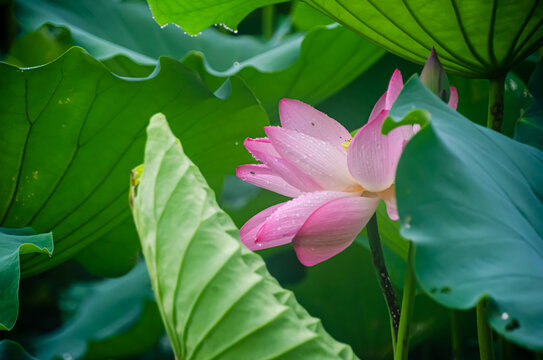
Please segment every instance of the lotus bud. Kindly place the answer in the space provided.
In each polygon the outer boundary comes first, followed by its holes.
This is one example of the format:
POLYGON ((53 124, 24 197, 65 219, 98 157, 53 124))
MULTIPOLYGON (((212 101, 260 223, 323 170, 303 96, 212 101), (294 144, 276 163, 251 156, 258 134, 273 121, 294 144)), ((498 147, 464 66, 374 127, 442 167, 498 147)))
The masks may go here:
POLYGON ((434 48, 432 48, 431 53, 422 71, 420 78, 425 85, 432 91, 440 97, 443 101, 448 102, 450 95, 450 88, 447 76, 445 71, 442 66, 436 53, 434 48))

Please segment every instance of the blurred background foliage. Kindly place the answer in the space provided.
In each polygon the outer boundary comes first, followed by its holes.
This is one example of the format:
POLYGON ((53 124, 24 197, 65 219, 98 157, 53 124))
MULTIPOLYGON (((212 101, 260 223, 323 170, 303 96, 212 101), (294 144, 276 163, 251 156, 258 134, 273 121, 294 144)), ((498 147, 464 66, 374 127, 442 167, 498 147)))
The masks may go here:
MULTIPOLYGON (((141 0, 78 1, 58 0, 3 0, 0 4, 2 18, 0 46, 3 61, 19 67, 39 66, 53 61, 74 45, 82 47, 113 73, 125 78, 145 78, 152 74, 161 55, 171 57, 196 72, 209 91, 219 96, 229 96, 229 78, 234 77, 245 84, 262 106, 270 123, 278 124, 277 101, 284 97, 300 98, 339 121, 351 131, 359 128, 365 123, 374 104, 387 88, 387 80, 396 68, 400 69, 405 81, 421 67, 382 50, 302 3, 286 2, 274 6, 273 35, 265 28, 262 9, 253 12, 240 23, 237 35, 222 27, 209 28, 196 38, 171 25, 163 29, 153 21, 146 2, 141 0)), ((170 359, 172 355, 152 294, 146 269, 138 258, 139 242, 131 219, 127 219, 67 261, 47 271, 21 280, 19 317, 12 332, 0 332, 0 338, 16 340, 38 359, 170 359), (99 272, 104 266, 119 269, 109 274, 99 272), (100 257, 108 250, 113 256, 100 257), (120 276, 106 279, 99 275, 120 276)), ((360 358, 377 360, 391 358, 388 316, 363 233, 348 250, 316 267, 306 268, 299 264, 291 245, 260 251, 269 270, 285 288, 291 289, 310 314, 321 319, 327 331, 338 340, 350 344, 360 358)), ((444 308, 421 293, 417 295, 411 359, 452 359, 451 338, 461 342, 462 359, 478 359, 473 312, 452 311, 444 308)), ((239 227, 255 213, 286 198, 248 185, 233 177, 233 168, 216 175, 225 180, 212 184, 221 205, 239 227)), ((517 122, 531 103, 531 95, 526 85, 539 57, 533 55, 507 75, 504 134, 513 138, 517 122)), ((458 111, 479 124, 486 124, 488 97, 488 81, 449 76, 450 83, 458 88, 460 96, 458 111)), ((398 231, 398 224, 390 221, 379 209, 380 230, 393 281, 401 294, 406 254, 405 244, 398 231)), ((31 358, 16 345, 3 340, 0 344, 0 359, 31 358)), ((500 338, 497 346, 519 359, 534 355, 500 338)))

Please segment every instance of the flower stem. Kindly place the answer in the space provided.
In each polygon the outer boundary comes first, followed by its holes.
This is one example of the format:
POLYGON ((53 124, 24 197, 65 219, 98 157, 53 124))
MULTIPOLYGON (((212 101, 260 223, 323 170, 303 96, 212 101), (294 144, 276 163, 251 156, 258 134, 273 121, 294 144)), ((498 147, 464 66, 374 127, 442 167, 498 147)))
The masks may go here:
MULTIPOLYGON (((489 101, 487 127, 496 131, 501 132, 503 119, 504 107, 504 94, 505 80, 506 74, 494 77, 490 79, 489 94, 489 101)), ((481 360, 494 360, 494 354, 492 340, 492 333, 487 318, 487 298, 483 298, 478 303, 476 308, 477 312, 477 322, 478 338, 481 360)))
POLYGON ((402 300, 402 304, 398 335, 397 345, 394 360, 405 360, 408 358, 409 344, 409 335, 410 325, 414 307, 416 285, 416 281, 414 271, 414 246, 412 242, 409 242, 409 248, 406 272, 404 283, 404 290, 402 300))
POLYGON ((453 360, 460 360, 462 356, 461 352, 462 348, 461 343, 461 330, 458 323, 458 315, 455 310, 451 309, 450 312, 451 336, 452 347, 453 355, 453 360))
POLYGON ((397 296, 393 287, 386 266, 381 241, 379 235, 377 221, 377 216, 375 213, 367 224, 367 231, 370 248, 372 254, 374 266, 376 270, 378 279, 388 308, 393 331, 393 344, 397 340, 400 314, 400 308, 397 296))
POLYGON ((274 5, 269 5, 262 8, 262 28, 263 34, 266 39, 270 39, 273 35, 274 19, 274 5))
POLYGON ((502 128, 503 119, 504 111, 504 97, 505 75, 500 75, 490 79, 489 94, 488 118, 487 123, 487 127, 499 132, 501 132, 502 128))
POLYGON ((492 331, 488 322, 487 315, 487 298, 483 298, 478 302, 476 310, 477 310, 477 327, 480 356, 480 360, 494 360, 494 354, 492 336, 492 331))
POLYGON ((394 328, 392 320, 392 317, 390 317, 390 333, 392 342, 393 358, 395 353, 397 344, 397 332, 394 328))

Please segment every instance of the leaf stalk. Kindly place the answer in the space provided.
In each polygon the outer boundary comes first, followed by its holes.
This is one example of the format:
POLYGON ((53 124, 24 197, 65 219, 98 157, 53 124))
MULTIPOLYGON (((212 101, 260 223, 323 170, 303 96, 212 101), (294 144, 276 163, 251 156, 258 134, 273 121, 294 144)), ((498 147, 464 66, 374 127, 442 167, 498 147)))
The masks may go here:
POLYGON ((492 331, 488 322, 487 315, 487 310, 488 298, 484 297, 478 303, 476 308, 477 314, 477 328, 480 357, 481 360, 494 360, 494 355, 492 335, 492 331))
POLYGON ((505 75, 500 75, 490 79, 489 90, 489 97, 488 114, 487 127, 496 131, 501 132, 502 128, 504 112, 504 95, 505 79, 505 75))
POLYGON ((266 39, 271 39, 273 35, 274 27, 274 20, 275 10, 274 5, 269 5, 262 8, 262 28, 263 34, 266 39))
POLYGON ((402 300, 402 304, 398 335, 397 345, 394 358, 396 360, 407 360, 409 348, 409 334, 415 299, 416 286, 416 282, 414 270, 414 245, 410 240, 409 245, 407 265, 404 283, 404 290, 402 300))
POLYGON ((392 330, 393 344, 395 343, 398 336, 398 332, 400 316, 400 308, 397 296, 393 287, 387 270, 378 229, 377 220, 377 216, 375 213, 367 224, 367 231, 370 249, 372 254, 373 262, 377 275, 389 312, 392 330))

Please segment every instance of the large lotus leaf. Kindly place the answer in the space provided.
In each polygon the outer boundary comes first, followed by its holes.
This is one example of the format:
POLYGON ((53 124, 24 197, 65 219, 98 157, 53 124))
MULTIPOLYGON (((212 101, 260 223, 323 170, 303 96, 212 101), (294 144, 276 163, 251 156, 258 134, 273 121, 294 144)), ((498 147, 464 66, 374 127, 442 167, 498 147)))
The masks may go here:
POLYGON ((39 359, 46 360, 67 357, 74 359, 91 359, 122 358, 139 354, 155 346, 164 331, 144 263, 140 263, 128 274, 120 278, 106 280, 88 285, 80 285, 72 288, 73 297, 79 297, 80 301, 75 314, 60 328, 33 341, 34 352, 39 359), (74 295, 79 292, 79 296, 74 295))
POLYGON ((29 354, 22 346, 15 342, 10 340, 2 340, 0 343, 0 360, 38 360, 29 354))
POLYGON ((471 77, 490 77, 507 72, 514 64, 519 62, 543 45, 543 4, 538 0, 473 1, 465 0, 439 1, 415 0, 394 0, 386 1, 364 0, 351 1, 347 0, 307 0, 308 3, 375 43, 394 53, 411 61, 424 64, 432 47, 435 48, 445 69, 449 72, 471 77))
MULTIPOLYGON (((123 275, 137 263, 139 252, 139 242, 133 240, 137 238, 132 218, 127 218, 124 222, 110 231, 92 244, 86 247, 85 251, 78 253, 75 258, 92 273, 99 276, 111 277, 123 275)), ((29 32, 16 41, 14 43, 6 59, 7 63, 21 67, 32 67, 50 62, 60 56, 72 46, 73 42, 69 30, 63 27, 57 27, 50 24, 44 24, 37 30, 29 32)), ((149 75, 152 71, 152 66, 140 65, 123 56, 107 59, 107 67, 116 70, 116 74, 122 73, 123 76, 130 76, 149 75)))
POLYGON ((464 309, 472 307, 484 296, 490 296, 489 320, 494 329, 510 340, 534 349, 543 349, 543 245, 543 152, 473 123, 454 111, 430 92, 417 77, 413 77, 406 85, 398 97, 384 126, 385 130, 403 123, 420 122, 424 127, 406 146, 399 162, 396 178, 396 192, 403 236, 416 242, 415 268, 420 284, 437 301, 449 307, 464 309))
MULTIPOLYGON (((360 41, 354 33, 338 25, 325 26, 315 28, 307 34, 302 43, 300 56, 292 65, 283 70, 270 73, 262 72, 253 67, 247 67, 240 70, 237 75, 243 78, 267 111, 272 123, 279 123, 278 106, 279 100, 284 97, 297 99, 313 105, 319 103, 338 91, 380 59, 384 55, 384 51, 365 41, 360 41)), ((184 63, 198 71, 211 88, 225 79, 206 73, 202 58, 197 54, 193 54, 185 59, 184 63)))
POLYGON ((227 1, 215 0, 204 0, 200 1, 182 0, 148 0, 149 5, 153 13, 155 20, 161 25, 172 23, 178 24, 187 32, 191 34, 196 34, 212 25, 217 24, 233 31, 245 16, 257 8, 267 5, 287 1, 285 0, 231 0, 227 1))
MULTIPOLYGON (((74 48, 56 61, 44 66, 24 70, 0 63, 0 92, 5 95, 0 99, 0 111, 3 115, 0 119, 0 166, 2 170, 0 181, 0 217, 4 227, 31 226, 39 232, 52 231, 55 235, 55 256, 50 260, 36 256, 22 262, 22 270, 28 274, 39 272, 71 257, 124 222, 130 215, 128 206, 126 173, 140 162, 145 140, 145 127, 150 116, 159 110, 169 115, 173 130, 185 143, 186 151, 200 167, 215 189, 221 188, 225 174, 233 172, 237 164, 249 161, 249 157, 240 144, 246 136, 259 136, 266 121, 266 115, 248 88, 237 78, 231 78, 231 95, 225 100, 218 98, 211 93, 195 73, 176 61, 163 57, 154 75, 144 79, 124 79, 111 74, 103 65, 79 48, 74 48)), ((133 258, 137 253, 137 247, 132 255, 119 257, 130 260, 127 270, 135 264, 133 258)), ((121 237, 131 234, 116 233, 121 237)))
POLYGON ((7 57, 4 62, 20 67, 38 66, 53 61, 73 45, 73 41, 70 33, 66 28, 56 27, 49 24, 45 24, 39 28, 26 34, 14 42, 7 57))
POLYGON ((232 36, 222 33, 215 29, 209 29, 196 37, 188 36, 183 30, 173 26, 162 28, 153 20, 149 7, 145 3, 137 1, 83 0, 78 1, 62 0, 17 0, 15 10, 16 17, 21 27, 27 31, 32 31, 46 22, 69 27, 76 45, 84 47, 90 54, 99 59, 103 59, 122 54, 141 64, 155 64, 160 56, 168 56, 178 59, 185 57, 191 51, 197 51, 205 55, 208 72, 230 74, 249 64, 263 71, 269 72, 284 68, 292 63, 298 55, 303 35, 284 36, 284 28, 271 40, 264 42, 252 36, 232 36))
POLYGON ((523 117, 519 121, 516 128, 515 139, 536 147, 543 150, 543 62, 540 62, 537 67, 531 78, 529 87, 533 98, 532 104, 527 110, 523 117))
POLYGON ((311 317, 296 301, 292 293, 281 288, 276 281, 267 271, 261 258, 244 247, 239 240, 238 231, 230 218, 218 207, 213 192, 207 185, 199 170, 183 152, 180 142, 172 134, 163 115, 157 114, 152 118, 149 126, 143 173, 133 201, 133 212, 153 287, 166 329, 177 357, 185 359, 264 359, 280 357, 284 359, 315 358, 322 359, 355 358, 351 348, 335 341, 324 330, 319 320, 311 317))
MULTIPOLYGON (((107 233, 85 248, 74 257, 88 270, 95 275, 109 277, 119 276, 131 269, 138 259, 139 251, 139 242, 134 240, 137 236, 133 222, 131 218, 127 218, 124 222, 107 233)), ((63 27, 57 27, 50 24, 44 24, 39 29, 27 33, 14 43, 6 59, 7 63, 21 67, 32 67, 50 62, 60 56, 72 46, 73 42, 69 30, 63 27)), ((123 56, 117 56, 107 60, 108 68, 118 74, 131 77, 146 76, 152 72, 154 66, 146 65, 140 65, 123 56)))
POLYGON ((272 120, 278 120, 277 104, 282 97, 293 97, 312 104, 320 102, 341 89, 378 60, 385 52, 341 26, 317 27, 308 32, 285 35, 289 23, 281 25, 272 39, 264 42, 254 37, 244 35, 232 36, 221 33, 214 29, 208 29, 196 37, 191 37, 178 28, 171 26, 161 29, 153 20, 147 6, 143 3, 120 2, 107 0, 84 0, 80 1, 58 0, 51 1, 39 0, 18 0, 17 16, 23 27, 29 32, 47 21, 66 26, 71 30, 76 45, 84 47, 96 58, 103 59, 120 54, 144 64, 154 63, 161 54, 184 60, 185 64, 199 71, 210 87, 216 88, 223 83, 225 77, 236 74, 244 79, 264 106, 272 120))
POLYGON ((74 256, 75 259, 93 274, 104 277, 116 277, 125 274, 128 270, 132 269, 141 257, 139 242, 133 240, 138 238, 135 226, 131 218, 126 218, 124 221, 103 235, 74 256))
MULTIPOLYGON (((507 72, 514 65, 543 45, 543 4, 538 0, 475 1, 463 0, 444 1, 406 0, 378 1, 372 0, 305 0, 309 4, 387 50, 407 59, 421 64, 425 62, 432 47, 435 47, 446 70, 453 73, 471 77, 490 77, 507 72)), ((155 16, 160 24, 174 22, 190 33, 198 32, 216 22, 215 11, 228 9, 220 19, 225 21, 230 27, 235 27, 250 10, 275 1, 254 1, 250 2, 238 0, 225 2, 218 0, 195 2, 188 0, 148 0, 155 16)))
POLYGON ((293 26, 300 31, 307 31, 311 29, 316 26, 323 25, 329 25, 335 22, 334 20, 303 2, 299 1, 295 1, 292 6, 291 13, 293 26))
POLYGON ((0 288, 2 289, 0 297, 0 330, 11 330, 16 322, 18 315, 19 304, 18 299, 20 276, 20 254, 26 254, 36 252, 51 255, 53 251, 53 239, 51 233, 36 234, 34 230, 30 228, 14 229, 0 228, 0 288))

